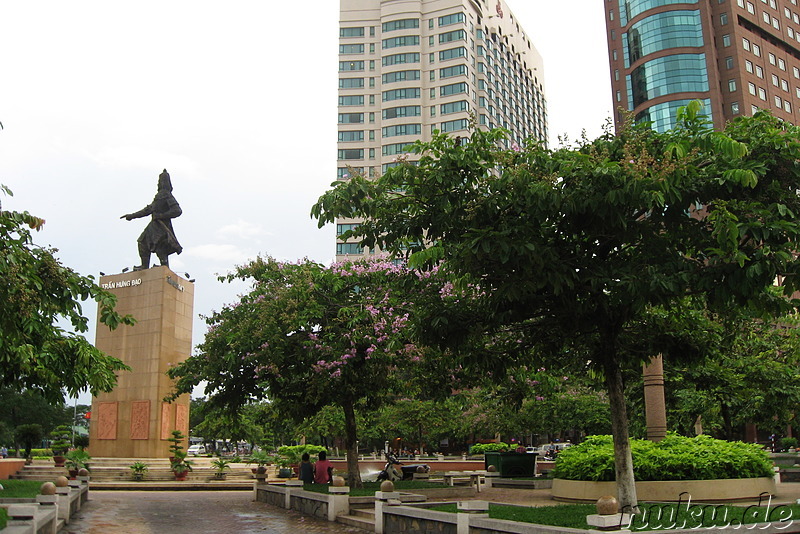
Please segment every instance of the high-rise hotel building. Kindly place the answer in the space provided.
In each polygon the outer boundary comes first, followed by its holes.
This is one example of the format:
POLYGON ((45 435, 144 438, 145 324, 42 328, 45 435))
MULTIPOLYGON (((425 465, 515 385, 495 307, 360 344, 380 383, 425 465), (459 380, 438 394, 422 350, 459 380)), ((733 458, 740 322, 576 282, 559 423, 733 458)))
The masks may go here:
MULTIPOLYGON (((650 120, 656 130, 662 131, 674 125, 677 108, 694 99, 703 100, 717 130, 737 116, 750 115, 759 109, 770 109, 775 116, 793 123, 800 122, 800 10, 797 0, 597 0, 603 2, 605 9, 614 108, 630 111, 637 120, 650 120)), ((619 126, 623 114, 617 111, 614 122, 619 126)))
MULTIPOLYGON (((546 142, 548 132, 542 61, 531 40, 503 0, 341 0, 340 11, 338 116, 338 179, 345 180, 354 171, 374 178, 396 163, 407 145, 419 139, 430 140, 434 130, 464 137, 469 135, 470 121, 474 120, 479 128, 503 127, 510 132, 510 142, 521 144, 530 139, 546 142)), ((349 243, 337 238, 337 259, 373 253, 360 247, 352 238, 349 243)), ((357 224, 358 220, 338 220, 337 236, 357 224)))

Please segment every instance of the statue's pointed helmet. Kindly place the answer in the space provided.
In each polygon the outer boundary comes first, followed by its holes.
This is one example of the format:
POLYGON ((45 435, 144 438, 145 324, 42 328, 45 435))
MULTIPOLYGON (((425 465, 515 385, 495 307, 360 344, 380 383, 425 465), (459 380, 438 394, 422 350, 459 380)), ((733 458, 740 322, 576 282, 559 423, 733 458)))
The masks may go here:
POLYGON ((173 189, 171 182, 170 175, 165 168, 159 176, 158 187, 158 191, 167 191, 171 192, 173 189))

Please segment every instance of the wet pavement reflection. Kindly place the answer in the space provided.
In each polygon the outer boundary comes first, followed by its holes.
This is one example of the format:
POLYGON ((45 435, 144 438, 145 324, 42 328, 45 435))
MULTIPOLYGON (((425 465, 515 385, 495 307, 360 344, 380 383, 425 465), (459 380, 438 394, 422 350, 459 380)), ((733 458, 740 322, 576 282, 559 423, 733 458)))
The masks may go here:
POLYGON ((60 533, 67 534, 220 534, 240 533, 245 534, 358 533, 362 534, 366 531, 305 516, 258 502, 252 502, 252 491, 92 491, 90 495, 90 500, 60 533))

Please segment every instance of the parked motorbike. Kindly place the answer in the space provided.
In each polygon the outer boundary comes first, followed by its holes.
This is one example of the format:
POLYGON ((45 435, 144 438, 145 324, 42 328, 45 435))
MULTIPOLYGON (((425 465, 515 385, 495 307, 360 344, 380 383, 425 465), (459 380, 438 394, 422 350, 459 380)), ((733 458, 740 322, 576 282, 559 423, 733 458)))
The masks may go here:
POLYGON ((386 480, 394 481, 399 480, 412 480, 414 473, 428 473, 430 469, 427 464, 415 464, 407 465, 400 462, 394 455, 387 453, 386 455, 387 461, 385 467, 379 473, 377 477, 377 483, 386 480))

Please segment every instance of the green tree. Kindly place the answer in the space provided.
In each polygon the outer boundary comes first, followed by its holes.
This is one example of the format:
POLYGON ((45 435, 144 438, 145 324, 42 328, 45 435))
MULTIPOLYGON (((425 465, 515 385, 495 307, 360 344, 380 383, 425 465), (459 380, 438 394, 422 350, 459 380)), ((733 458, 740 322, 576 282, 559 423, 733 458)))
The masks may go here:
POLYGON ((394 379, 396 373, 420 360, 423 355, 406 334, 411 296, 397 281, 404 280, 404 269, 390 263, 365 261, 324 266, 307 260, 292 264, 260 258, 238 269, 227 280, 241 279, 252 282, 252 288, 237 301, 208 318, 209 330, 196 355, 170 370, 169 375, 177 380, 176 392, 188 392, 204 380, 210 404, 237 412, 248 402, 269 398, 279 411, 298 421, 315 414, 324 406, 335 405, 343 409, 350 485, 356 487, 361 484, 357 461, 357 405, 373 410, 402 383, 394 379))
MULTIPOLYGON (((85 277, 62 265, 55 256, 56 250, 34 245, 31 230, 40 230, 45 221, 26 212, 0 210, 0 278, 4 282, 0 286, 0 356, 0 387, 38 391, 51 402, 63 402, 63 392, 73 396, 87 389, 93 393, 111 390, 116 383, 116 373, 128 369, 121 361, 98 350, 79 334, 88 331, 88 319, 82 314, 81 301, 92 299, 98 303, 100 321, 111 329, 123 324, 134 324, 132 317, 119 315, 114 309, 116 297, 98 286, 91 277, 85 277), (61 324, 68 324, 73 331, 66 330, 61 324)), ((12 191, 1 185, 1 191, 10 196, 12 191)))
MULTIPOLYGON (((429 343, 440 339, 450 346, 473 347, 485 344, 485 338, 513 332, 521 346, 536 347, 535 355, 588 361, 604 379, 610 405, 618 493, 621 507, 637 508, 621 370, 664 350, 663 336, 650 336, 655 325, 647 316, 653 306, 679 306, 686 295, 706 295, 710 306, 749 305, 771 313, 789 306, 788 298, 798 287, 796 249, 800 228, 796 214, 800 214, 799 130, 762 112, 732 122, 724 133, 711 131, 710 123, 699 114, 700 102, 693 102, 680 112, 676 129, 660 134, 643 125, 552 151, 540 146, 502 150, 503 131, 474 132, 468 141, 459 143, 439 133, 430 143, 417 142, 411 150, 419 155, 419 163, 396 166, 374 182, 359 176, 337 184, 311 209, 322 225, 341 217, 366 217, 366 221, 348 234, 362 237, 363 245, 402 254, 410 250, 410 266, 427 266, 441 261, 457 287, 476 283, 483 291, 479 314, 453 302, 421 315, 429 343), (778 276, 784 277, 784 296, 767 292, 778 276)), ((468 350, 465 361, 472 365, 502 366, 502 360, 468 350)))

